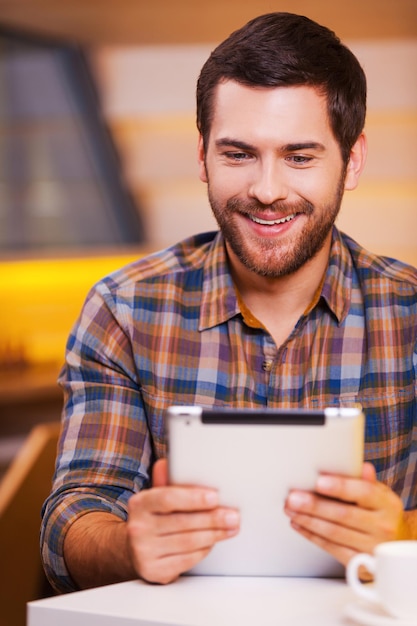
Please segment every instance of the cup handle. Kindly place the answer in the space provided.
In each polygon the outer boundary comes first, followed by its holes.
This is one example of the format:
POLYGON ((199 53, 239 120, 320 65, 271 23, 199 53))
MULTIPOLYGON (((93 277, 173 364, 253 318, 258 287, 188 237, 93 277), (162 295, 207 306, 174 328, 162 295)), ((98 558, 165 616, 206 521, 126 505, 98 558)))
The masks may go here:
POLYGON ((375 590, 366 585, 361 582, 358 576, 358 571, 360 566, 363 565, 371 574, 375 575, 375 557, 365 553, 361 553, 354 556, 348 563, 346 573, 348 583, 356 594, 369 601, 377 603, 381 601, 380 600, 375 590))

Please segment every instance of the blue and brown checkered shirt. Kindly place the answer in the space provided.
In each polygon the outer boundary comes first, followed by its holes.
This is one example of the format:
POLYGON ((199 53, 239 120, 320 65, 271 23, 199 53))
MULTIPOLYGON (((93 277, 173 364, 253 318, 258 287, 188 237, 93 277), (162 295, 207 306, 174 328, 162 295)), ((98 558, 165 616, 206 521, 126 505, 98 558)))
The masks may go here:
POLYGON ((229 270, 221 233, 202 234, 125 267, 99 282, 91 291, 68 341, 66 362, 59 380, 65 394, 63 429, 52 495, 45 504, 42 535, 43 556, 47 573, 56 588, 64 591, 74 589, 63 560, 62 545, 67 528, 76 518, 91 510, 108 511, 126 519, 127 501, 133 493, 149 485, 150 467, 155 458, 165 455, 164 412, 170 404, 197 404, 205 406, 316 408, 362 404, 366 417, 366 458, 374 463, 379 478, 401 496, 406 509, 417 507, 417 412, 416 408, 417 270, 396 261, 371 255, 335 228, 330 259, 323 285, 314 305, 301 317, 285 343, 277 347, 267 331, 243 315, 229 270))

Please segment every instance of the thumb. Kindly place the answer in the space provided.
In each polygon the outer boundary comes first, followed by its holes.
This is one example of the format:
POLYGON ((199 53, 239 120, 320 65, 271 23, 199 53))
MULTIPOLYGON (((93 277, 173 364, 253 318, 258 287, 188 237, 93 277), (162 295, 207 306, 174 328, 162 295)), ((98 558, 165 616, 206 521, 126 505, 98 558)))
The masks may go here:
POLYGON ((365 462, 363 465, 362 474, 362 479, 363 479, 370 482, 376 482, 376 471, 373 465, 369 462, 365 462))
POLYGON ((168 473, 167 458, 161 458, 156 461, 153 467, 152 472, 152 487, 160 487, 168 485, 168 473))

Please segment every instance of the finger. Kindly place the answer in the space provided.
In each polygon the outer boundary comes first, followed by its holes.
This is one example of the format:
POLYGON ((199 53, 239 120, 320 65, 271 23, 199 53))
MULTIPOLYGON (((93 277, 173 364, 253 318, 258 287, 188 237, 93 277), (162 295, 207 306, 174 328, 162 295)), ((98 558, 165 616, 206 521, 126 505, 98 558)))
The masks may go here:
POLYGON ((377 482, 376 472, 375 468, 372 464, 372 463, 367 462, 363 464, 362 473, 362 478, 370 482, 377 482))
POLYGON ((140 577, 149 582, 161 584, 168 584, 174 581, 183 573, 190 570, 202 560, 210 552, 210 548, 204 550, 182 554, 165 556, 147 563, 140 567, 138 573, 140 577))
MULTIPOLYGON (((337 544, 333 544, 321 536, 317 536, 304 529, 301 527, 294 526, 294 529, 307 539, 330 554, 343 565, 346 566, 353 556, 366 550, 358 550, 337 544)), ((359 578, 364 582, 368 582, 373 580, 373 575, 368 572, 362 565, 359 571, 359 578)))
POLYGON ((152 473, 152 487, 160 487, 168 485, 168 473, 167 458, 162 458, 157 460, 153 466, 152 473))
POLYGON ((308 529, 292 521, 291 522, 292 527, 301 535, 316 545, 330 554, 341 563, 346 566, 349 561, 354 555, 358 553, 358 550, 331 542, 326 538, 320 535, 316 535, 308 529))
POLYGON ((365 509, 357 505, 322 497, 310 492, 295 492, 290 493, 285 504, 284 511, 295 522, 337 543, 344 543, 349 546, 364 551, 371 549, 378 543, 395 539, 400 536, 401 524, 403 517, 402 504, 400 499, 390 491, 383 501, 384 505, 377 509, 365 509))
POLYGON ((370 528, 374 526, 375 521, 373 512, 359 507, 353 504, 320 497, 312 493, 306 492, 291 492, 288 497, 284 510, 293 520, 296 515, 307 515, 309 520, 316 518, 325 522, 325 521, 363 533, 368 534, 370 528))
POLYGON ((234 536, 238 533, 238 528, 233 529, 204 529, 181 533, 173 535, 166 535, 158 538, 157 554, 161 557, 191 553, 211 549, 216 543, 234 536))
POLYGON ((135 536, 135 529, 131 528, 131 540, 137 572, 143 578, 150 581, 164 583, 170 582, 195 565, 208 554, 215 543, 230 538, 237 533, 239 529, 229 530, 207 530, 184 533, 159 537, 154 541, 145 538, 140 534, 135 536))
MULTIPOLYGON (((371 506, 365 507, 349 502, 323 497, 310 492, 301 492, 295 491, 290 493, 285 504, 284 511, 291 517, 297 514, 304 514, 332 522, 358 531, 379 538, 379 541, 386 541, 396 537, 402 516, 402 505, 401 500, 382 484, 383 495, 379 494, 378 505, 371 508, 371 506)), ((372 505, 373 500, 369 498, 368 504, 372 505)))
POLYGON ((166 487, 156 487, 139 492, 131 497, 128 504, 129 510, 129 514, 134 516, 143 512, 166 514, 174 512, 188 512, 210 510, 218 506, 218 494, 216 490, 193 487, 168 486, 166 487))
MULTIPOLYGON (((370 485, 383 485, 377 482, 376 471, 373 465, 367 461, 363 465, 361 478, 353 478, 328 474, 321 474, 316 482, 316 491, 321 494, 349 502, 355 502, 366 508, 377 508, 381 489, 378 486, 379 492, 374 490, 370 485)), ((382 489, 385 492, 387 489, 384 485, 382 489)))
POLYGON ((325 496, 357 504, 362 508, 374 510, 381 508, 385 498, 390 498, 392 492, 387 486, 382 483, 361 478, 352 478, 323 474, 318 477, 315 487, 316 492, 325 496))
POLYGON ((321 547, 325 545, 327 550, 331 546, 336 546, 359 552, 370 552, 374 547, 376 542, 375 538, 365 532, 323 519, 300 514, 292 517, 291 522, 292 526, 308 534, 310 538, 315 538, 315 543, 320 543, 321 547))
POLYGON ((173 555, 179 555, 198 551, 211 549, 214 544, 236 535, 239 530, 238 528, 228 529, 200 529, 192 531, 159 535, 153 534, 149 536, 144 535, 141 531, 140 525, 131 524, 129 528, 129 538, 134 549, 140 556, 140 560, 144 562, 173 555))
POLYGON ((229 530, 238 529, 240 524, 240 517, 237 510, 224 508, 217 508, 210 512, 188 513, 175 513, 167 515, 156 515, 153 521, 154 532, 161 536, 194 531, 207 530, 229 530))

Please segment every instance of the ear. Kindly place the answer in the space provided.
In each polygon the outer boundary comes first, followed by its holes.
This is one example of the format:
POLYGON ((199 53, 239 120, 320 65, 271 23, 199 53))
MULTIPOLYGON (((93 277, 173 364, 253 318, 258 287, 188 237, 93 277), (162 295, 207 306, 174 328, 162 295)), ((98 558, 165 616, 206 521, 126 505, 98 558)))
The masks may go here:
POLYGON ((353 190, 357 187, 360 177, 365 165, 367 153, 367 140, 365 134, 362 132, 358 139, 353 146, 351 150, 349 161, 347 166, 345 182, 344 186, 345 190, 353 190))
POLYGON ((206 183, 208 182, 205 161, 205 152, 203 138, 201 134, 199 136, 198 145, 197 156, 199 168, 199 176, 201 181, 206 183))

